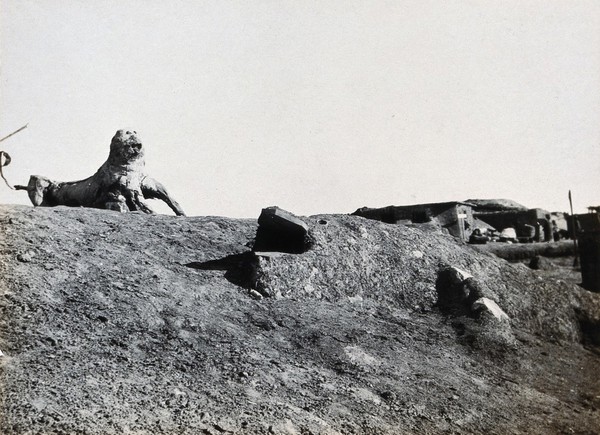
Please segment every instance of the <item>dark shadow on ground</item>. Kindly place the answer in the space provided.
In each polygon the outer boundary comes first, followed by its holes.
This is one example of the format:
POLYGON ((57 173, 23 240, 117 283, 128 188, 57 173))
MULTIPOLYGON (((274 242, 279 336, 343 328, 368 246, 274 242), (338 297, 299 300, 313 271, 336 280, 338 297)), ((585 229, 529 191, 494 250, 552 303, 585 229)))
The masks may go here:
POLYGON ((230 282, 238 286, 248 289, 254 288, 255 277, 258 264, 257 258, 253 252, 245 252, 238 254, 234 254, 218 259, 201 262, 191 262, 184 265, 188 267, 201 270, 221 270, 225 271, 224 277, 230 282))

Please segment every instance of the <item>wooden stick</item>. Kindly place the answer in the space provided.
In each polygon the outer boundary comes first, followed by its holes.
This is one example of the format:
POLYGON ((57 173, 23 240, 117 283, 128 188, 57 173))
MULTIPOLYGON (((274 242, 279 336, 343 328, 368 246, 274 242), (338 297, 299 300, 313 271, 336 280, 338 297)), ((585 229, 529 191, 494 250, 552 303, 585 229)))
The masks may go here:
POLYGON ((572 229, 572 236, 574 240, 575 259, 574 262, 573 267, 577 267, 579 263, 578 246, 576 232, 576 220, 573 211, 572 197, 571 190, 569 190, 568 195, 570 206, 571 215, 572 229))
POLYGON ((27 128, 28 126, 28 124, 26 124, 26 125, 22 127, 10 134, 1 139, 0 138, 0 142, 1 142, 10 137, 27 128))

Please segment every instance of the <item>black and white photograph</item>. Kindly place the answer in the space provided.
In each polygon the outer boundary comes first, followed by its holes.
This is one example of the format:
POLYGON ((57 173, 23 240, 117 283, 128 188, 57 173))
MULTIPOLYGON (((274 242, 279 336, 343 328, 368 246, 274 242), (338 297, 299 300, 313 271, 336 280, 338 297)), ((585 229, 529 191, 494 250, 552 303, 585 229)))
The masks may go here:
POLYGON ((0 435, 191 435, 600 434, 600 1, 589 0, 0 0, 0 435))

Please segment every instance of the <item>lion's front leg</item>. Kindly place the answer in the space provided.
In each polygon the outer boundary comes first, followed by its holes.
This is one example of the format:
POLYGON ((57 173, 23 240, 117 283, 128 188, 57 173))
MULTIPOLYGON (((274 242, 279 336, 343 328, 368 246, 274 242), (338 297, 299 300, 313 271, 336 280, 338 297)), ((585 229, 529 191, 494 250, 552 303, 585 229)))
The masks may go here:
POLYGON ((181 216, 185 216, 184 212, 180 205, 169 195, 166 189, 162 184, 155 180, 149 177, 143 179, 141 185, 142 193, 146 199, 159 199, 163 201, 173 210, 176 215, 181 216))
POLYGON ((154 214, 154 211, 147 205, 143 201, 139 192, 135 190, 125 190, 123 193, 125 198, 126 204, 130 211, 141 211, 148 214, 154 214))

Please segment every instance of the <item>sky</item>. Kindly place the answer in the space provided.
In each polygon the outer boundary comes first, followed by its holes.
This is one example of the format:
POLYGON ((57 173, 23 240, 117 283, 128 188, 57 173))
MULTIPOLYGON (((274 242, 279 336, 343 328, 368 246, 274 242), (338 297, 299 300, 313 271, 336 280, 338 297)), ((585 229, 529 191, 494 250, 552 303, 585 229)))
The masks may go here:
MULTIPOLYGON (((327 0, 267 1, 137 0, 0 0, 0 138, 28 123, 28 128, 0 144, 13 160, 3 171, 11 184, 25 184, 32 173, 65 182, 90 177, 107 158, 111 138, 119 128, 135 129, 144 140, 147 173, 164 184, 188 214, 256 218, 263 207, 277 205, 299 215, 350 213, 362 206, 374 207, 483 198, 509 198, 527 206, 556 211, 569 211, 568 191, 572 189, 575 212, 585 212, 587 206, 600 204, 600 1, 564 0, 525 1, 327 0)), ((26 194, 0 185, 0 203, 30 204, 26 194)), ((165 205, 153 200, 149 204, 161 213, 171 213, 165 205)))

